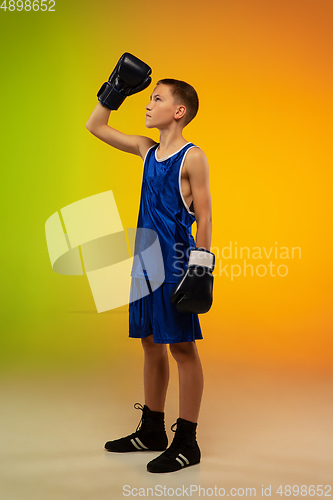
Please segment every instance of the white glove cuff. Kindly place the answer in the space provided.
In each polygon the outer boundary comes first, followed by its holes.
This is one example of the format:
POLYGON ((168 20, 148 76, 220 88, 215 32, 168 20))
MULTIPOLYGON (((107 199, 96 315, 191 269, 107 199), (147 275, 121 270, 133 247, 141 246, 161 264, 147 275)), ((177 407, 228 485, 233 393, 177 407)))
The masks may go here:
POLYGON ((190 254, 188 265, 188 267, 193 265, 210 268, 212 271, 214 268, 214 254, 206 250, 207 251, 199 250, 192 250, 190 254))

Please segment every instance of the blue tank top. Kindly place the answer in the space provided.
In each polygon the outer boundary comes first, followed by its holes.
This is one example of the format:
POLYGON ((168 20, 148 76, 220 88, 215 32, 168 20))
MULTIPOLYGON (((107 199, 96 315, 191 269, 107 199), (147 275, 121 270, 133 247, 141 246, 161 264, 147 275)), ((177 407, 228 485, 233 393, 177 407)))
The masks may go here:
POLYGON ((159 144, 154 145, 148 150, 144 160, 143 178, 135 244, 135 254, 132 268, 131 277, 147 278, 151 281, 170 283, 177 283, 186 271, 190 248, 195 248, 195 241, 191 233, 191 227, 196 218, 193 210, 193 202, 189 208, 183 197, 181 189, 181 173, 186 155, 191 148, 199 147, 187 142, 180 150, 161 160, 156 157, 156 151, 159 144), (156 245, 157 235, 159 244, 156 245))

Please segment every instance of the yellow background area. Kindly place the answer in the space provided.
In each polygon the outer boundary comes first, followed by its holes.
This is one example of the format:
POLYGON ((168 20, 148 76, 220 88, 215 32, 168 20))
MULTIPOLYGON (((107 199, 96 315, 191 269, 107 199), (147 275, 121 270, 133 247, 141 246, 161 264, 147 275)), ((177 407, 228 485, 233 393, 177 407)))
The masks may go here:
POLYGON ((158 131, 144 128, 145 106, 158 79, 169 77, 189 81, 198 91, 200 102, 199 114, 183 133, 186 139, 200 146, 208 156, 213 210, 213 248, 216 258, 213 310, 201 317, 204 340, 199 346, 211 358, 327 371, 332 369, 331 247, 332 183, 332 67, 330 63, 332 7, 331 1, 296 1, 170 2, 162 5, 148 0, 123 4, 112 2, 57 2, 55 12, 1 12, 2 62, 2 169, 3 173, 2 208, 4 239, 2 310, 4 330, 3 362, 8 368, 17 366, 48 367, 66 363, 99 364, 107 346, 110 357, 117 356, 117 349, 127 341, 127 309, 97 316, 86 277, 57 276, 50 267, 43 226, 50 215, 70 203, 112 189, 124 227, 136 227, 142 177, 142 161, 137 157, 117 151, 99 141, 86 130, 85 123, 97 102, 96 94, 123 52, 130 51, 153 67, 153 83, 148 89, 126 100, 118 111, 111 113, 110 124, 126 133, 146 134, 158 140, 158 131), (225 247, 248 247, 252 256, 257 246, 264 257, 244 259, 254 267, 254 275, 243 273, 244 257, 221 258, 225 247), (115 318, 121 313, 124 320, 120 332, 115 318), (234 271, 240 276, 231 278, 231 266, 241 266, 234 271), (290 259, 279 256, 287 248, 290 259), (292 258, 292 247, 298 248, 292 258))

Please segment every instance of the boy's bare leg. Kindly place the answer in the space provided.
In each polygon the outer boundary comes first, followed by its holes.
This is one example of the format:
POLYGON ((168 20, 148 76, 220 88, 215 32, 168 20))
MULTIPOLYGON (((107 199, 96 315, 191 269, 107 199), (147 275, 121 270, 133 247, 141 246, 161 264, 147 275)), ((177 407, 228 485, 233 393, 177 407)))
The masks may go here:
POLYGON ((195 342, 184 342, 180 343, 170 344, 170 350, 177 363, 179 378, 179 417, 188 421, 196 423, 198 419, 202 396, 203 388, 203 373, 201 363, 195 342))
POLYGON ((203 388, 203 374, 199 356, 195 342, 192 342, 186 342, 170 344, 170 350, 177 363, 179 378, 179 417, 176 423, 177 425, 174 438, 170 446, 159 456, 148 463, 147 468, 148 472, 159 473, 172 472, 188 466, 200 463, 201 452, 196 439, 196 431, 203 388))
POLYGON ((169 365, 167 347, 165 344, 158 344, 154 343, 153 335, 149 335, 151 336, 141 339, 144 352, 144 381, 145 403, 151 411, 155 411, 164 412, 165 401, 169 380, 169 365))
POLYGON ((143 411, 139 425, 135 432, 122 438, 109 441, 105 444, 105 450, 113 452, 127 452, 152 450, 153 451, 161 451, 167 449, 168 439, 165 429, 164 416, 164 408, 169 378, 169 368, 167 346, 162 344, 154 344, 152 335, 142 340, 144 352, 144 374, 145 406, 134 406, 143 411))

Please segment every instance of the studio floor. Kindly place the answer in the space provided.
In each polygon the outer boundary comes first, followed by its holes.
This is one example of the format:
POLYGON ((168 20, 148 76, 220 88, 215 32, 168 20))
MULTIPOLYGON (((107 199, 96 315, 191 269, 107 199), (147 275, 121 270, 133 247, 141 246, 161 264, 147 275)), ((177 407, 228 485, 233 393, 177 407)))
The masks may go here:
MULTIPOLYGON (((201 464, 170 474, 151 474, 146 471, 146 463, 159 454, 154 452, 123 454, 108 453, 103 449, 105 441, 123 436, 134 431, 141 417, 141 411, 133 408, 135 402, 143 402, 140 362, 112 366, 107 370, 85 373, 75 370, 54 374, 6 374, 1 379, 1 473, 0 496, 1 500, 105 500, 137 497, 192 498, 231 496, 249 496, 279 498, 289 496, 307 498, 320 496, 331 497, 333 482, 333 414, 332 379, 326 375, 305 374, 302 370, 269 369, 233 364, 214 365, 206 360, 205 373, 205 387, 197 434, 202 453, 201 464), (312 485, 320 490, 304 490, 312 485)), ((177 375, 173 365, 166 408, 166 424, 169 440, 174 436, 169 427, 176 421, 178 402, 177 375)))

